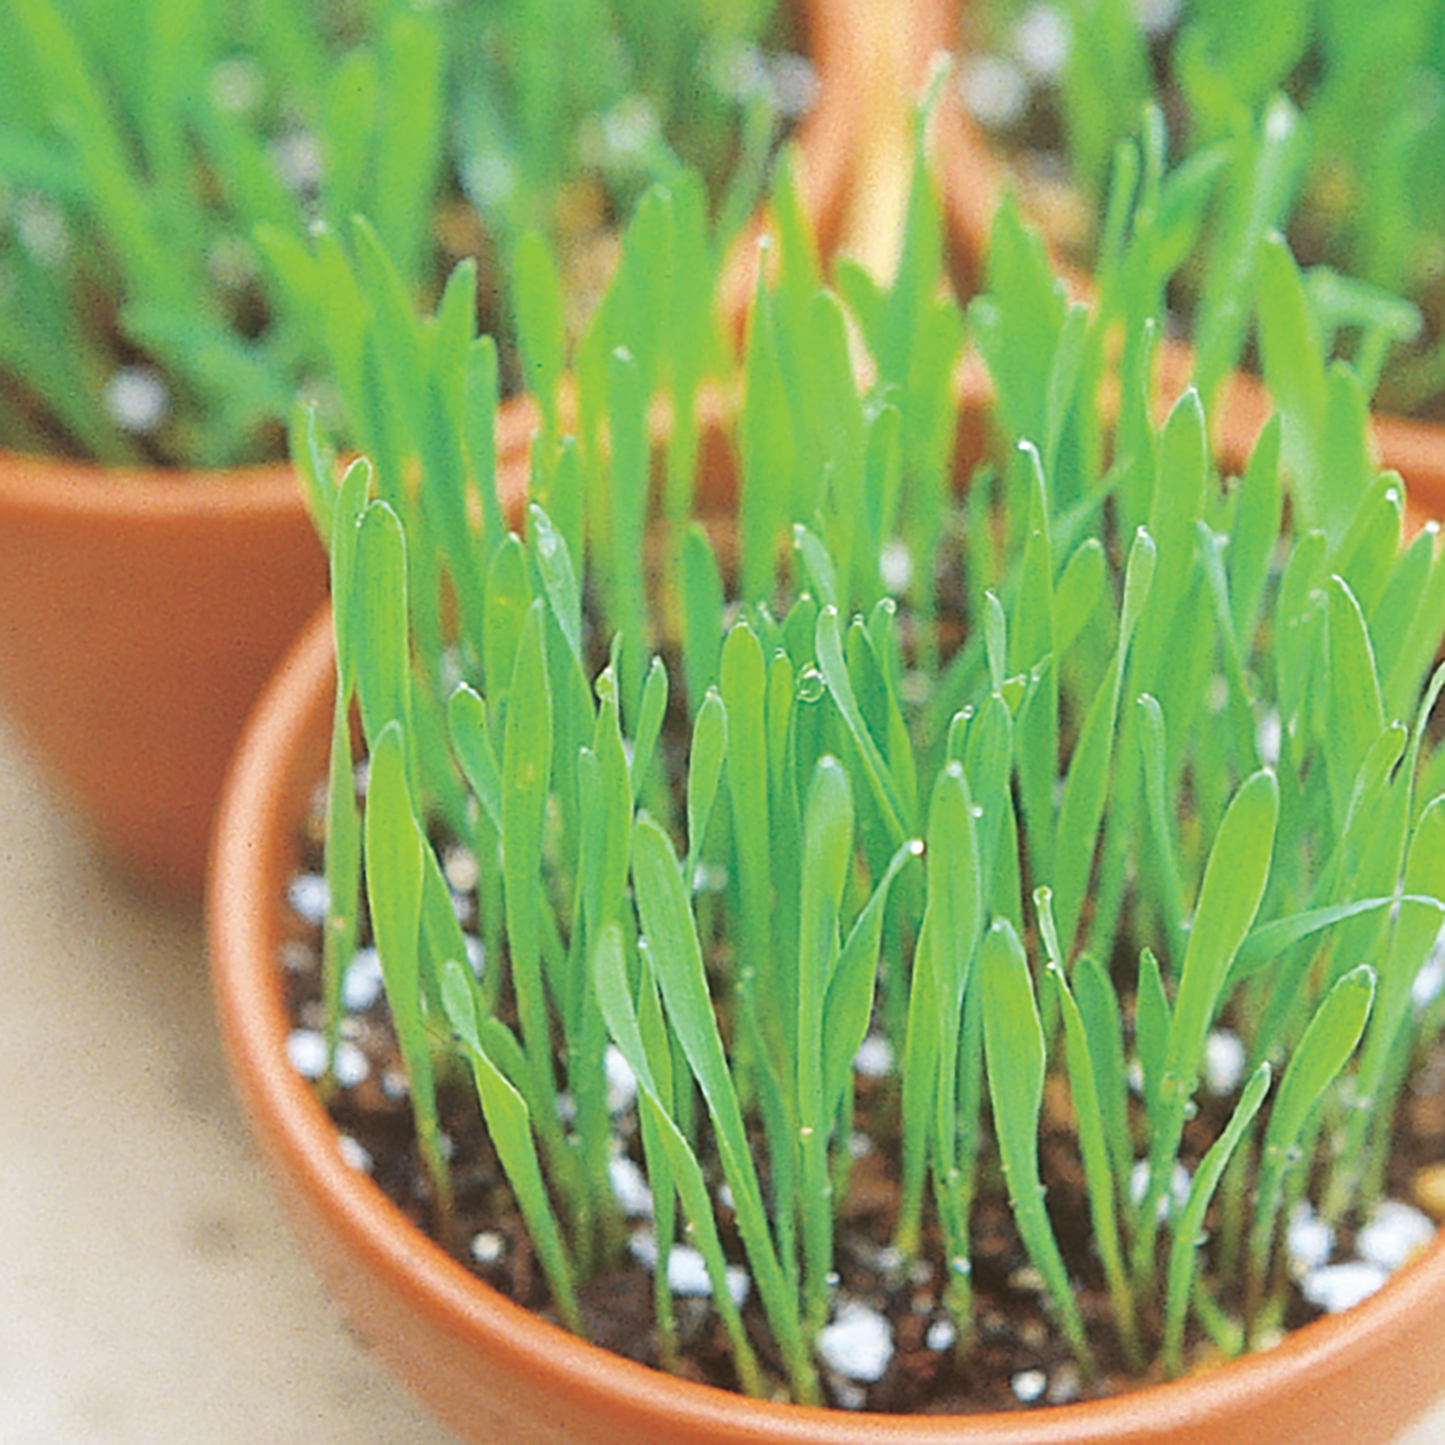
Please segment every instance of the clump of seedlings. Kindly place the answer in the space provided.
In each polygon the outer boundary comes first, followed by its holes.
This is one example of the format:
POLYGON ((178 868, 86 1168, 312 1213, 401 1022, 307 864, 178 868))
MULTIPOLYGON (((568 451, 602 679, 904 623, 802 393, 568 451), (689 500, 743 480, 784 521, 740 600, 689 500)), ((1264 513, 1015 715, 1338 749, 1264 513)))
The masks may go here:
POLYGON ((786 223, 775 281, 760 281, 727 432, 739 474, 734 527, 718 529, 649 428, 661 396, 686 437, 696 392, 681 291, 688 213, 664 190, 644 206, 594 341, 564 386, 559 310, 535 305, 521 317, 543 413, 523 525, 509 531, 494 491, 495 348, 471 333, 470 273, 459 271, 435 316, 417 320, 385 290, 348 284, 357 324, 334 360, 368 377, 376 451, 335 484, 314 427, 296 433, 332 561, 339 682, 325 820, 324 1090, 345 1119, 359 1090, 342 1077, 343 984, 363 933, 376 952, 432 1227, 483 1272, 514 1248, 546 1279, 522 1294, 573 1331, 589 1329, 589 1286, 640 1258, 652 1269, 648 1359, 748 1391, 848 1406, 968 1410, 994 1398, 975 1383, 1000 1359, 1011 1400, 1052 1400, 1181 1372, 1269 1341, 1313 1312, 1292 1278, 1310 1229, 1362 1235, 1387 1187, 1401 1095, 1440 1031, 1441 997, 1417 990, 1445 913, 1445 755, 1433 717, 1445 670, 1424 684, 1445 625, 1445 566, 1433 528, 1404 543, 1401 483, 1369 465, 1358 382, 1327 370, 1297 270, 1269 262, 1268 325, 1290 341, 1290 384, 1241 477, 1216 475, 1195 391, 1155 422, 1148 384, 1162 273, 1157 215, 1131 205, 1121 221, 1115 299, 1096 311, 1068 304, 1036 238, 1005 208, 995 231, 987 292, 963 314, 941 288, 939 222, 921 165, 900 270, 886 288, 845 264, 830 290, 786 223), (968 344, 993 381, 989 445, 956 475, 957 369, 968 344), (353 707, 366 750, 364 813, 354 789, 353 707), (461 1082, 481 1126, 462 1138, 452 1102, 461 1082), (1021 1317, 1012 1354, 998 1349, 1013 1307, 1021 1317), (497 1214, 470 1224, 479 1191, 497 1214))
POLYGON ((714 202, 740 226, 760 195, 779 127, 798 119, 811 99, 812 76, 794 31, 796 6, 767 0, 728 5, 705 3, 663 4, 656 0, 572 0, 564 7, 530 4, 505 7, 470 5, 467 23, 456 26, 454 130, 463 183, 487 224, 498 230, 507 245, 526 230, 540 228, 559 238, 585 239, 586 228, 629 214, 648 184, 686 164, 703 176, 714 202))
MULTIPOLYGON (((278 459, 286 450, 286 419, 298 388, 328 403, 334 425, 344 412, 319 379, 318 339, 336 318, 320 315, 306 266, 312 233, 347 233, 356 214, 368 217, 413 305, 435 303, 450 268, 464 256, 484 263, 477 310, 498 332, 529 284, 532 229, 563 245, 576 293, 586 270, 611 274, 615 230, 653 177, 699 188, 698 203, 717 219, 717 249, 751 214, 783 127, 810 98, 804 61, 786 51, 787 26, 772 4, 659 6, 649 0, 577 0, 566 7, 407 4, 234 3, 219 10, 182 1, 18 0, 0 18, 0 444, 15 450, 84 455, 106 463, 228 467, 278 459)), ((510 348, 503 353, 504 386, 521 384, 510 348)))
POLYGON ((432 226, 443 172, 444 49, 438 16, 398 5, 380 6, 370 20, 301 3, 212 7, 158 0, 138 5, 18 0, 0 18, 0 440, 15 449, 83 454, 112 465, 141 462, 208 467, 240 465, 284 456, 286 420, 296 389, 316 372, 316 353, 266 282, 254 232, 262 225, 295 242, 316 222, 346 223, 358 209, 367 212, 414 291, 435 295, 433 277, 454 258, 439 257, 432 226))
MULTIPOLYGON (((1445 109, 1445 27, 1430 3, 1404 3, 1369 17, 1328 4, 1290 3, 1248 13, 1208 0, 1142 6, 1118 0, 1095 4, 987 0, 964 8, 965 48, 972 54, 961 79, 964 101, 1005 152, 1015 157, 1026 186, 1071 199, 1056 207, 1061 240, 1085 261, 1101 243, 1104 200, 1116 179, 1118 148, 1137 132, 1142 107, 1170 160, 1195 172, 1210 213, 1205 246, 1235 253, 1232 274, 1211 263, 1212 287, 1201 279, 1202 253, 1174 277, 1173 298, 1204 350, 1230 347, 1231 314, 1243 308, 1259 234, 1278 225, 1306 264, 1318 311, 1372 393, 1381 377, 1380 404, 1405 413, 1438 413, 1445 361, 1439 236, 1445 223, 1445 109)), ((1215 381, 1236 357, 1225 354, 1201 382, 1215 381)))

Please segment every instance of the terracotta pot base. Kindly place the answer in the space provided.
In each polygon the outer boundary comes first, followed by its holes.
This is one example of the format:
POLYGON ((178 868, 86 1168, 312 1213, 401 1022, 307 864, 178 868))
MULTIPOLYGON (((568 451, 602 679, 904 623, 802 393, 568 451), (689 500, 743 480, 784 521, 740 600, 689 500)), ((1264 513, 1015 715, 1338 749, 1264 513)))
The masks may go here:
POLYGON ((326 564, 293 474, 282 467, 208 476, 110 472, 70 461, 0 457, 0 703, 46 770, 125 870, 146 886, 194 898, 201 894, 213 810, 232 748, 255 698, 287 647, 326 594, 326 564))

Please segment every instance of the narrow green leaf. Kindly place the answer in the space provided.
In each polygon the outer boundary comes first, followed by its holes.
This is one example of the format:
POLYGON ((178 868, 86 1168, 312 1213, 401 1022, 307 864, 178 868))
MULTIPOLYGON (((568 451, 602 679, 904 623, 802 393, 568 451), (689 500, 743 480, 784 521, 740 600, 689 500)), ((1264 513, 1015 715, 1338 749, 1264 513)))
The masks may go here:
POLYGON ((675 854, 663 831, 645 813, 639 816, 634 832, 633 875, 642 930, 649 941, 667 1011, 706 1104, 716 1135, 720 1161, 734 1199, 738 1225, 766 1309, 795 1384, 805 1398, 816 1398, 816 1378, 804 1341, 795 1297, 789 1291, 772 1242, 761 1191, 737 1095, 709 995, 702 955, 675 854))
POLYGON ((828 1114, 835 1115, 843 1104, 853 1062, 867 1033, 872 1011, 884 922, 892 885, 907 861, 922 856, 923 848, 919 840, 911 840, 897 850, 853 926, 843 946, 828 987, 823 1026, 824 1070, 824 1096, 828 1114))
POLYGON ((1139 724, 1137 731, 1145 788, 1145 795, 1152 845, 1151 868, 1156 870, 1161 883, 1160 905, 1173 956, 1181 960, 1185 951, 1183 927, 1186 905, 1174 834, 1175 813, 1168 798, 1164 717, 1158 701, 1149 694, 1142 694, 1137 701, 1139 724))
MULTIPOLYGON (((1408 626, 1401 636, 1394 664, 1386 675, 1385 698, 1390 716, 1406 716, 1418 691, 1420 680, 1435 658, 1441 637, 1445 634, 1445 548, 1441 548, 1430 571, 1428 584, 1412 598, 1413 605, 1408 626)), ((1439 534, 1437 523, 1430 521, 1421 532, 1433 546, 1439 534)))
POLYGON ((350 596, 350 625, 342 625, 350 637, 364 731, 373 746, 386 724, 394 720, 405 723, 410 716, 406 546, 402 523, 392 508, 382 501, 374 501, 362 513, 355 544, 354 580, 350 596))
POLYGON ((827 549, 819 538, 799 523, 793 530, 794 547, 802 560, 806 578, 823 606, 836 609, 845 602, 840 596, 838 575, 827 549))
POLYGON ((1281 421, 1276 412, 1260 432, 1239 485, 1239 499, 1227 555, 1234 633, 1244 644, 1253 634, 1272 559, 1279 538, 1283 514, 1283 492, 1280 473, 1281 421))
POLYGON ((405 10, 395 14, 386 32, 382 56, 382 92, 387 98, 377 145, 370 209, 403 277, 413 286, 420 281, 430 235, 432 208, 427 201, 435 192, 442 159, 441 139, 444 103, 443 33, 437 15, 405 10))
POLYGON ((1085 1020, 1068 985, 1060 959, 1050 958, 1047 974, 1054 986, 1064 1024, 1067 1064, 1095 1242, 1105 1273, 1124 1349, 1137 1368, 1142 1359, 1131 1289, 1124 1262, 1115 1199, 1115 1175, 1111 1162, 1094 1057, 1085 1020))
POLYGON ((533 1138, 529 1110, 523 1097, 486 1052, 479 1033, 472 992, 462 964, 450 959, 444 967, 441 983, 443 1006, 453 1028, 463 1045, 472 1070, 484 1121, 525 1219, 529 1235, 541 1261, 563 1322, 574 1334, 583 1332, 573 1281, 574 1271, 547 1190, 533 1138))
POLYGON ((689 757, 687 796, 688 853, 683 875, 689 887, 694 887, 704 843, 727 750, 727 711, 716 688, 710 688, 696 714, 689 757))
MULTIPOLYGON (((671 1181, 680 1195, 693 1239, 702 1253, 714 1300, 729 1335, 745 1392, 754 1396, 762 1393, 761 1372, 732 1298, 725 1257, 717 1229, 711 1194, 700 1165, 667 1104, 673 1090, 652 1067, 653 1050, 647 1047, 629 989, 621 932, 615 923, 602 931, 593 953, 592 969, 598 1000, 615 1043, 637 1079, 646 1114, 663 1150, 671 1181)), ((656 1167, 650 1169, 657 1190, 656 1167)))
POLYGON ((1382 699, 1368 632, 1359 604, 1342 578, 1334 575, 1328 584, 1329 674, 1325 738, 1325 755, 1336 820, 1342 825, 1360 766, 1385 724, 1382 699))
MULTIPOLYGON (((1370 635, 1382 684, 1386 711, 1390 717, 1401 717, 1406 709, 1395 679, 1396 664, 1405 661, 1404 645, 1412 623, 1428 596, 1438 527, 1423 529, 1400 553, 1376 604, 1369 614, 1370 635)), ((1445 625, 1439 631, 1445 636, 1445 625)))
POLYGON ((1159 1118, 1163 1079, 1168 1057, 1168 1042, 1172 1019, 1172 1013, 1157 960, 1149 949, 1144 948, 1140 955, 1135 1006, 1135 1039, 1141 1070, 1147 1115, 1151 1121, 1159 1118))
POLYGON ((1166 1375, 1173 1376, 1179 1372, 1184 1328, 1190 1291, 1205 1215, 1231 1158, 1261 1106, 1270 1086, 1271 1076, 1269 1062, 1262 1062, 1249 1080, 1223 1133, 1210 1147, 1193 1178, 1188 1198, 1175 1223, 1167 1270, 1163 1356, 1166 1375))
POLYGON ((903 820, 894 780, 862 716, 843 657, 837 610, 824 606, 818 617, 816 640, 818 664, 830 692, 859 751, 870 788, 888 829, 891 842, 895 848, 906 841, 907 831, 903 820))
POLYGON ((1075 549, 1058 580, 1054 602, 1055 623, 1054 646, 1057 656, 1066 657, 1104 595, 1107 572, 1107 565, 1102 545, 1096 538, 1089 538, 1075 549))
POLYGON ((1038 877, 1052 877, 1054 801, 1057 767, 1059 725, 1058 674, 1052 663, 1055 654, 1052 546, 1049 531, 1049 505, 1042 462, 1034 446, 1022 441, 1016 450, 1017 463, 1026 478, 1028 501, 1027 528, 1018 587, 1008 636, 1010 672, 1028 674, 1048 659, 1016 720, 1017 781, 1031 845, 1031 863, 1038 877))
MULTIPOLYGON (((1119 1000, 1107 970, 1092 954, 1085 953, 1075 963, 1072 982, 1074 993, 1086 1029, 1103 1119, 1116 1174, 1119 1196, 1128 1208, 1133 1165, 1133 1146, 1129 1128, 1128 1079, 1124 1048, 1123 1021, 1119 1000)), ((1167 1036, 1167 1012, 1160 1035, 1167 1036)))
MULTIPOLYGON (((756 960, 774 957, 772 865, 770 848, 751 845, 754 840, 768 840, 772 836, 766 716, 767 671, 760 642, 744 621, 731 628, 722 649, 720 691, 728 716, 727 774, 741 915, 739 933, 747 958, 756 960)), ((743 1030, 766 1024, 780 1028, 788 1007, 778 994, 778 970, 750 968, 745 962, 737 977, 743 1030)))
POLYGON ((582 648, 582 613, 581 594, 577 574, 565 540, 542 508, 533 503, 528 510, 533 556, 551 609, 569 649, 580 670, 585 666, 582 648))
MULTIPOLYGON (((1250 976, 1266 963, 1295 944, 1341 922, 1387 909, 1402 901, 1428 908, 1433 900, 1421 893, 1408 893, 1399 900, 1394 895, 1353 900, 1348 903, 1331 905, 1286 916, 1252 931, 1239 951, 1229 980, 1232 985, 1250 976)), ((1437 911, 1445 913, 1445 905, 1439 905, 1437 911)))
POLYGON ((1211 849, 1187 947, 1169 1029, 1164 1070, 1160 1081, 1157 1111, 1152 1113, 1148 1187, 1141 1208, 1133 1250, 1134 1267, 1148 1277, 1152 1274, 1159 1202, 1164 1198, 1201 1068, 1206 1041, 1231 964, 1258 911, 1270 870, 1279 805, 1279 789, 1274 774, 1260 770, 1242 784, 1227 809, 1211 849))
POLYGON ((1299 1044, 1294 1049, 1274 1104, 1264 1139, 1265 1157, 1275 1156, 1280 1166, 1292 1154, 1309 1118, 1329 1083, 1336 1077, 1358 1044, 1375 996, 1376 975, 1367 965, 1359 965, 1340 979, 1321 1004, 1299 1044))
POLYGON ((1260 770, 1242 784, 1230 804, 1212 846, 1182 968, 1170 1032, 1165 1088, 1173 1107, 1181 1112, 1196 1083, 1205 1043, 1231 963, 1254 922, 1270 871, 1279 805, 1279 786, 1273 774, 1260 770))
POLYGON ((1339 546, 1335 559, 1336 569, 1354 596, 1365 616, 1372 617, 1401 551, 1404 508, 1403 486, 1394 474, 1381 473, 1375 483, 1361 498, 1354 522, 1339 546))
POLYGON ((1365 1139, 1372 1126, 1378 1129, 1383 1110, 1393 1111, 1393 1101, 1388 1099, 1387 1082, 1408 1020, 1413 986, 1440 936, 1445 912, 1445 797, 1438 797, 1428 804, 1419 820, 1410 843, 1403 879, 1404 890, 1385 960, 1379 972, 1376 997, 1354 1088, 1362 1105, 1348 1121, 1331 1188, 1326 1200, 1333 1213, 1347 1206, 1343 1197, 1347 1185, 1358 1187, 1358 1173, 1366 1163, 1365 1139))
POLYGON ((1025 955, 1011 924, 997 919, 985 935, 979 956, 987 1075, 1002 1166, 1016 1223, 1028 1253, 1045 1280, 1049 1301, 1081 1366, 1091 1375, 1095 1367, 1073 1290, 1044 1205, 1038 1158, 1038 1135, 1045 1071, 1044 1041, 1025 955))
POLYGON ((533 600, 525 550, 520 540, 509 533, 493 554, 487 580, 487 598, 482 652, 486 692, 494 707, 505 703, 510 689, 518 647, 533 600))
POLYGON ((526 388, 540 403, 549 433, 555 434, 557 426, 557 392, 565 361, 565 322, 562 286, 555 257, 546 238, 536 231, 526 231, 519 240, 513 257, 512 280, 519 343, 526 388))
POLYGON ((1072 953, 1104 814, 1124 676, 1131 640, 1154 578, 1156 550, 1148 531, 1138 530, 1127 566, 1119 637, 1115 655, 1090 704, 1064 783, 1055 832, 1053 889, 1060 931, 1066 953, 1072 953))
POLYGON ((632 760, 632 779, 634 802, 640 796, 647 782, 667 708, 669 688, 667 671, 661 659, 654 657, 649 668, 638 713, 632 760))
POLYGON ((1326 577, 1325 565, 1328 543, 1322 532, 1312 532, 1297 539, 1286 562, 1275 607, 1274 638, 1276 657, 1276 686, 1282 725, 1291 731, 1298 722, 1312 671, 1312 656, 1324 615, 1322 604, 1326 577))
POLYGON ((650 396, 641 364, 629 351, 620 347, 609 356, 607 378, 607 414, 611 447, 611 501, 604 532, 610 625, 624 636, 619 680, 624 718, 631 726, 639 711, 649 648, 649 622, 646 602, 644 540, 651 456, 647 417, 650 396))
POLYGON ((342 692, 349 696, 354 685, 355 666, 352 630, 358 604, 352 595, 356 549, 361 518, 368 502, 373 470, 363 457, 349 465, 333 500, 329 498, 331 522, 328 540, 330 582, 333 605, 333 627, 336 637, 338 674, 342 692))
POLYGON ((545 650, 542 603, 538 601, 527 610, 517 647, 505 722, 502 767, 503 874, 509 950, 523 1042, 538 1086, 549 1085, 553 1075, 548 1017, 541 962, 543 896, 540 882, 547 797, 551 773, 552 709, 545 650))
POLYGON ((464 682, 453 693, 448 704, 448 720, 452 747, 469 785, 495 829, 501 831, 503 809, 501 772, 496 759, 484 700, 464 682))
POLYGON ((584 799, 583 814, 586 828, 591 829, 593 841, 589 850, 590 880, 586 901, 591 910, 587 915, 588 934, 595 938, 600 927, 624 905, 626 881, 630 867, 630 849, 633 820, 633 799, 628 761, 622 735, 616 689, 610 672, 605 671, 598 682, 599 706, 596 713, 592 751, 597 763, 597 794, 584 799))
POLYGON ((1278 1227, 1287 1172, 1301 1164, 1299 1143, 1324 1094, 1358 1046, 1375 997, 1376 975, 1367 965, 1360 965, 1337 980, 1294 1049, 1273 1108, 1263 1142, 1256 1191, 1256 1209, 1249 1244, 1249 1303, 1256 1306, 1265 1280, 1278 1227))
MULTIPOLYGON (((1223 237, 1214 247, 1196 328, 1196 376, 1201 394, 1211 404, 1220 381, 1235 365, 1244 342, 1258 275, 1258 319, 1262 338, 1265 327, 1264 313, 1271 293, 1266 261, 1259 252, 1269 229, 1284 222, 1295 193, 1306 141, 1298 112, 1282 94, 1266 105, 1241 178, 1231 186, 1231 200, 1223 237)), ((1266 358, 1265 370, 1272 392, 1275 388, 1266 358)))
POLYGON ((833 1269, 831 1184, 827 1162, 831 1121, 824 1086, 825 1043, 823 1029, 827 991, 840 953, 839 916, 853 848, 853 805, 846 773, 835 758, 826 756, 817 763, 809 788, 804 815, 797 980, 796 1072, 793 1087, 799 1123, 805 1280, 805 1317, 817 1327, 826 1320, 829 1275, 833 1269))
POLYGON ((976 299, 968 309, 971 333, 982 351, 998 391, 1000 416, 1010 443, 1026 438, 1042 443, 1046 435, 1045 413, 1048 381, 1068 305, 1064 291, 1047 259, 1040 239, 1027 227, 1015 198, 1006 194, 995 215, 988 256, 988 297, 976 299))
POLYGON ((441 1146, 434 1074, 422 1000, 420 940, 425 843, 416 820, 407 782, 407 746, 401 722, 392 718, 381 728, 372 744, 367 807, 364 820, 365 868, 368 904, 388 1002, 406 1070, 420 1148, 443 1215, 449 1212, 451 1193, 449 1174, 441 1146))
POLYGON ((464 381, 465 422, 463 429, 467 455, 482 514, 481 557, 489 570, 498 548, 508 534, 497 491, 495 422, 499 403, 498 357, 495 340, 488 334, 475 339, 469 348, 464 381))
POLYGON ((696 716, 708 690, 719 682, 723 629, 723 586, 718 566, 706 533, 698 522, 692 522, 685 531, 678 551, 680 619, 686 693, 691 713, 696 716))
POLYGON ((361 196, 372 144, 379 94, 379 70, 375 54, 365 47, 357 47, 337 62, 326 96, 322 136, 325 159, 322 175, 322 211, 333 228, 344 224, 363 207, 361 196))
POLYGON ((742 472, 739 518, 741 554, 741 599, 747 603, 771 599, 776 579, 778 538, 788 517, 783 502, 789 491, 794 468, 794 438, 779 359, 772 304, 762 283, 752 311, 744 364, 744 395, 740 425, 741 468, 742 472))

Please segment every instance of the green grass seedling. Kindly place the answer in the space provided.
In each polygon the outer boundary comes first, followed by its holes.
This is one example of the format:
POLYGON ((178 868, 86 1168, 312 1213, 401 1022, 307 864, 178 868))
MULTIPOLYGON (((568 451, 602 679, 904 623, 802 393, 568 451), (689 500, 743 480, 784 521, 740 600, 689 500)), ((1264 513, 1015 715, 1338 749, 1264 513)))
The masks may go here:
POLYGON ((574 1270, 549 1200, 541 1166, 535 1150, 527 1103, 485 1051, 478 1030, 471 984, 466 980, 463 964, 450 960, 441 983, 447 1017, 463 1045, 471 1066, 485 1119, 522 1210, 565 1325, 576 1334, 582 1330, 573 1283, 574 1270))
POLYGON ((443 1236, 450 1234, 451 1194, 450 1174, 442 1146, 429 1030, 422 1009, 420 941, 425 842, 417 830, 407 779, 407 750, 402 724, 390 718, 372 743, 369 797, 364 826, 367 867, 367 895, 399 1043, 408 1074, 420 1148, 435 1197, 443 1236))
POLYGON ((613 1037, 633 1071, 643 1095, 649 1127, 649 1152, 659 1188, 676 1188, 706 1263, 713 1292, 729 1335, 746 1393, 761 1394, 761 1378, 756 1359, 734 1302, 706 1182, 692 1150, 674 1120, 667 1101, 673 1090, 659 1086, 651 1062, 655 1055, 664 1074, 670 1071, 670 1055, 647 1047, 628 986, 621 931, 611 923, 600 933, 593 964, 599 1000, 613 1037))
MULTIPOLYGON (((1048 961, 1046 974, 1056 992, 1063 1023, 1068 1071, 1097 1245, 1115 1311, 1123 1349, 1132 1369, 1141 1369, 1143 1357, 1131 1286, 1128 1278, 1115 1200, 1116 1174, 1112 1168, 1095 1058, 1108 1067, 1123 1062, 1112 1054, 1107 1038, 1093 1037, 1068 982, 1052 916, 1049 890, 1036 890, 1035 901, 1048 961)), ((1117 1110, 1110 1110, 1110 1123, 1117 1120, 1117 1110)))
POLYGON ((1168 1184, 1190 1100, 1198 1081, 1206 1038, 1231 964, 1259 909, 1268 875, 1278 811, 1278 785, 1273 774, 1261 771, 1246 781, 1232 800, 1212 849, 1190 935, 1171 1018, 1156 1111, 1152 1117, 1148 1183, 1140 1209, 1140 1227, 1135 1243, 1132 1265, 1142 1278, 1151 1278, 1158 1205, 1168 1184))
POLYGON ((1049 1302, 1083 1370, 1091 1376, 1096 1367, 1048 1215, 1043 1206, 1043 1187, 1038 1174, 1037 1138, 1045 1072, 1043 1035, 1025 957, 1016 934, 1006 920, 996 920, 985 935, 979 953, 986 1063, 1000 1156, 1016 1221, 1031 1259, 1044 1278, 1049 1302))
POLYGON ((734 1083, 714 1017, 700 948, 675 854, 665 834, 645 815, 639 818, 634 834, 633 873, 641 924, 653 950, 662 996, 712 1120, 725 1173, 736 1202, 738 1225, 772 1324, 786 1358, 793 1387, 803 1402, 817 1399, 817 1383, 795 1297, 788 1289, 774 1246, 734 1083))
POLYGON ((1359 965, 1339 980, 1321 1005, 1297 1047, 1282 1080, 1263 1141, 1254 1220, 1249 1243, 1246 1314, 1251 1330, 1264 1289, 1288 1171, 1297 1166, 1299 1143, 1325 1091, 1353 1053, 1363 1033, 1376 993, 1376 974, 1366 965, 1359 965))
POLYGON ((1179 1374, 1185 1320, 1196 1263, 1196 1250, 1206 1212, 1231 1157, 1262 1104, 1272 1079, 1269 1062, 1262 1062, 1251 1077, 1223 1133, 1212 1143, 1191 1183, 1189 1195, 1175 1223, 1168 1261, 1163 1360, 1167 1376, 1179 1374))
POLYGON ((835 759, 825 756, 814 769, 805 808, 797 981, 796 1075, 795 1080, 801 1160, 800 1178, 805 1266, 804 1313, 808 1328, 816 1332, 826 1321, 833 1260, 833 1204, 827 1157, 834 1116, 825 1086, 826 1053, 823 1033, 827 992, 840 955, 839 916, 854 843, 852 798, 846 773, 835 759))

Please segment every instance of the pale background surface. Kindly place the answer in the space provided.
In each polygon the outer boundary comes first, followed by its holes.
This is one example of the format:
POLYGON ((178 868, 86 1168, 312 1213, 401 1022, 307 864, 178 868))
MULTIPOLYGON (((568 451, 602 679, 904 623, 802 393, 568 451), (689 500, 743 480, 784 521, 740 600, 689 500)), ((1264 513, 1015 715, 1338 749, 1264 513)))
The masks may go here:
MULTIPOLYGON (((0 1443, 33 1445, 449 1445, 453 1440, 399 1389, 340 1323, 287 1233, 230 1096, 210 1008, 200 917, 141 899, 94 854, 67 811, 58 805, 9 731, 0 723, 0 1312, 0 1443)), ((1444 1404, 1399 1445, 1445 1445, 1444 1404)))

